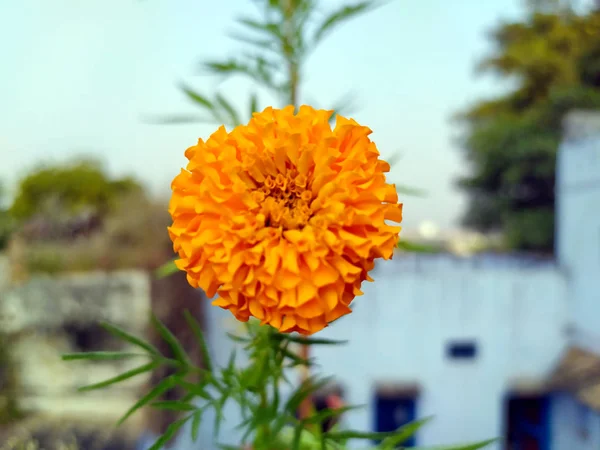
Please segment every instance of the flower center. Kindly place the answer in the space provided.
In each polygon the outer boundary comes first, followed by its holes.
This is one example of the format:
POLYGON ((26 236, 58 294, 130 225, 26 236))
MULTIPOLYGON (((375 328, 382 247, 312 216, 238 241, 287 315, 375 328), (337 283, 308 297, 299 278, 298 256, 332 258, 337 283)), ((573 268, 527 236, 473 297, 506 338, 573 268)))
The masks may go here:
POLYGON ((277 228, 281 227, 285 229, 295 229, 302 228, 306 225, 312 214, 310 208, 310 204, 313 198, 312 193, 307 187, 307 180, 305 176, 298 174, 296 170, 291 170, 285 175, 279 174, 275 177, 267 176, 262 184, 257 190, 259 202, 261 205, 261 212, 265 218, 265 226, 277 228))

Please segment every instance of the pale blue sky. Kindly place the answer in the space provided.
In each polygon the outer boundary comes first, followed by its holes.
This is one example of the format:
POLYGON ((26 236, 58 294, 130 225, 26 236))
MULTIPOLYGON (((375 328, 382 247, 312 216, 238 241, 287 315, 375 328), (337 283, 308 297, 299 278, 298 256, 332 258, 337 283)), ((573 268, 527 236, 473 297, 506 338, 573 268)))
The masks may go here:
MULTIPOLYGON (((112 174, 134 174, 160 195, 168 195, 170 181, 184 163, 183 151, 200 137, 207 137, 214 127, 207 125, 163 126, 142 124, 141 117, 158 113, 180 113, 196 111, 177 91, 174 83, 182 78, 198 89, 214 89, 216 81, 197 75, 197 61, 204 57, 228 55, 235 44, 226 37, 236 15, 253 9, 250 0, 0 0, 0 152, 0 179, 13 185, 20 176, 37 163, 62 160, 82 152, 102 157, 112 174)), ((412 227, 431 219, 444 228, 454 226, 465 201, 452 186, 453 179, 465 170, 461 153, 454 142, 458 130, 449 120, 451 114, 476 99, 497 93, 504 87, 492 77, 473 78, 475 61, 491 49, 484 33, 502 19, 515 19, 523 13, 520 0, 394 0, 384 7, 346 25, 329 37, 309 61, 301 100, 328 107, 350 89, 356 94, 357 107, 352 116, 375 131, 373 136, 384 156, 400 149, 404 156, 390 175, 395 182, 427 189, 428 198, 405 197, 405 226, 412 227)), ((241 105, 247 103, 248 84, 232 81, 221 87, 241 105)), ((324 10, 341 2, 322 0, 324 10)))

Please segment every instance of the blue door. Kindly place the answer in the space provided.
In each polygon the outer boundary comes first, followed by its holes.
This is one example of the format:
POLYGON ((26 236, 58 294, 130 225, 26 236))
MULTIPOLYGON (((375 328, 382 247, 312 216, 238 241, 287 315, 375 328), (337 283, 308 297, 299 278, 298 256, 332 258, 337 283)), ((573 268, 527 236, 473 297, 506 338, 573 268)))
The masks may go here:
MULTIPOLYGON (((405 395, 385 395, 377 394, 375 400, 375 431, 380 432, 385 432, 394 431, 400 427, 409 423, 416 419, 416 402, 414 397, 405 395)), ((410 447, 415 446, 415 438, 413 437, 398 447, 410 447)))
POLYGON ((506 409, 507 414, 506 425, 506 448, 512 450, 550 450, 550 435, 549 398, 545 396, 533 396, 525 397, 512 395, 507 398, 506 409))

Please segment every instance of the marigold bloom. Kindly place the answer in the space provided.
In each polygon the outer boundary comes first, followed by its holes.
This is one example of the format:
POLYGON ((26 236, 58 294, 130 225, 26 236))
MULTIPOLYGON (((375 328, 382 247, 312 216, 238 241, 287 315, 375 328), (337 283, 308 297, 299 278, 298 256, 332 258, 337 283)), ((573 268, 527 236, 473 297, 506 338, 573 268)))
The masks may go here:
POLYGON ((187 272, 187 279, 192 286, 202 288, 210 298, 219 294, 213 304, 229 310, 242 322, 253 316, 283 332, 297 332, 308 335, 318 331, 334 320, 350 312, 350 304, 355 296, 362 294, 359 287, 373 267, 375 258, 391 259, 401 227, 390 225, 385 221, 402 222, 402 210, 394 185, 387 184, 384 173, 389 171, 389 164, 381 160, 376 146, 368 137, 372 130, 339 115, 333 131, 329 123, 332 112, 301 105, 296 115, 293 106, 279 110, 270 108, 255 114, 248 124, 228 132, 222 126, 205 142, 201 139, 185 153, 189 163, 173 181, 169 211, 173 219, 169 232, 179 259, 176 266, 187 272))

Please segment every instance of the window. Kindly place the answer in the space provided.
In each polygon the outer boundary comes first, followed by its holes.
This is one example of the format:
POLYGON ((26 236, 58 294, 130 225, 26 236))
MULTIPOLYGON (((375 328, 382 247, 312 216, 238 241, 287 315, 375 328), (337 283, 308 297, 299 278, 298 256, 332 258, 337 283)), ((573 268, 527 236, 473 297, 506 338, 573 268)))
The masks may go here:
POLYGON ((504 450, 521 449, 550 450, 550 435, 549 398, 544 395, 525 395, 517 393, 512 393, 507 396, 505 404, 505 429, 504 450))
POLYGON ((473 341, 454 341, 449 343, 448 343, 446 351, 447 357, 451 359, 458 360, 471 360, 476 358, 478 349, 476 343, 473 341))
MULTIPOLYGON (((389 387, 387 388, 380 388, 376 390, 374 405, 374 428, 376 432, 382 432, 395 431, 400 427, 412 422, 416 419, 416 402, 418 394, 418 390, 413 387, 389 387)), ((415 440, 415 436, 412 437, 406 441, 399 444, 399 448, 412 447, 416 445, 415 440)))

